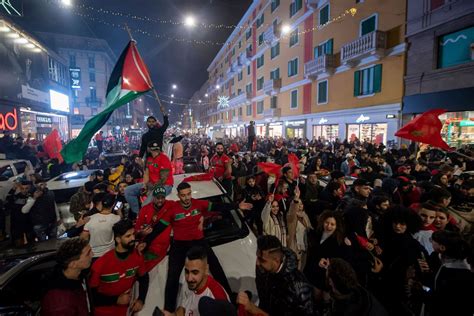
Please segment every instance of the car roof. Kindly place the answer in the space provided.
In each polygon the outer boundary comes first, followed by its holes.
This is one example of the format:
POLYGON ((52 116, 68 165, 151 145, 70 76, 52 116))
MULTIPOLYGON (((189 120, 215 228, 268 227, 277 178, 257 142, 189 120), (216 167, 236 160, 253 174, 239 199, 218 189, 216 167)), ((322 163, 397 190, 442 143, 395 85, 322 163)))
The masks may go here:
POLYGON ((68 172, 61 174, 58 176, 51 179, 47 182, 47 185, 50 190, 57 190, 71 188, 78 188, 84 185, 85 182, 89 181, 89 176, 93 173, 100 169, 93 169, 89 170, 84 170, 68 172), (74 179, 74 176, 78 176, 76 175, 81 175, 85 178, 74 179), (72 179, 66 182, 67 179, 57 180, 62 177, 64 178, 68 177, 72 179))
MULTIPOLYGON (((218 184, 216 180, 209 180, 207 181, 191 181, 187 182, 191 185, 192 193, 192 197, 196 199, 204 199, 215 196, 223 195, 226 191, 218 184)), ((173 189, 171 194, 167 196, 168 200, 176 201, 178 200, 176 187, 187 177, 198 175, 202 175, 205 173, 189 173, 187 174, 173 175, 174 182, 173 189)))
POLYGON ((6 166, 11 164, 13 163, 22 162, 26 162, 28 161, 23 159, 7 160, 2 160, 4 159, 0 160, 0 167, 6 166))

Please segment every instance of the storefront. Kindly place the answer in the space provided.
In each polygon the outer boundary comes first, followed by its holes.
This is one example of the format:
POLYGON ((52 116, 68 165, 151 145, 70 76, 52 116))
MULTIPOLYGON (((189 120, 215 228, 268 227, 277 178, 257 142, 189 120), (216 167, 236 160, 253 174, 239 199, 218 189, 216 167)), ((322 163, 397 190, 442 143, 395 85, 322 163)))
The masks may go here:
POLYGON ((276 122, 272 123, 269 123, 268 126, 268 136, 271 137, 283 137, 283 123, 281 122, 276 122))
POLYGON ((296 121, 287 121, 285 122, 286 130, 286 137, 287 139, 294 138, 305 138, 306 121, 304 120, 300 120, 296 121))
POLYGON ((64 115, 55 114, 42 112, 29 110, 25 108, 20 108, 20 112, 21 130, 23 137, 27 137, 28 135, 41 141, 50 133, 55 129, 57 129, 60 135, 63 140, 67 140, 69 137, 69 130, 68 117, 64 115))
POLYGON ((403 120, 403 125, 411 120, 417 115, 433 109, 444 109, 448 112, 438 117, 443 124, 441 135, 444 140, 452 147, 459 147, 470 144, 474 144, 474 87, 468 88, 458 89, 408 96, 404 97, 403 120))
POLYGON ((256 125, 255 123, 255 131, 257 136, 264 137, 266 136, 267 128, 265 124, 261 123, 257 123, 256 125))
POLYGON ((16 137, 16 136, 20 135, 20 129, 21 123, 19 114, 17 110, 14 106, 0 105, 0 133, 9 132, 12 137, 16 137))
POLYGON ((326 112, 315 115, 308 119, 308 123, 312 138, 323 138, 327 141, 334 141, 337 137, 341 141, 345 139, 350 141, 356 138, 362 141, 366 140, 375 143, 381 143, 386 144, 393 141, 397 138, 393 135, 398 130, 401 104, 391 104, 385 105, 338 111, 326 112))

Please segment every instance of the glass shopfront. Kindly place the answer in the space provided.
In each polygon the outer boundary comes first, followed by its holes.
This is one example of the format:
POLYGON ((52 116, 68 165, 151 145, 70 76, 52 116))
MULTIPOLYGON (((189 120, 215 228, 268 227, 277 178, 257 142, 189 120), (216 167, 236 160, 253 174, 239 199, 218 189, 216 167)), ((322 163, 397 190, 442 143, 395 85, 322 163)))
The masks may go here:
POLYGON ((57 129, 60 135, 63 140, 67 140, 69 138, 69 134, 68 117, 64 115, 60 115, 40 112, 21 109, 21 129, 22 133, 25 138, 30 134, 32 138, 34 138, 41 141, 45 139, 47 135, 51 133, 53 129, 57 129))
POLYGON ((257 136, 261 136, 262 137, 266 136, 266 128, 265 124, 256 124, 255 127, 255 131, 257 136))
POLYGON ((386 144, 387 140, 387 136, 388 124, 386 123, 375 123, 373 124, 347 124, 347 138, 349 141, 353 141, 357 138, 361 141, 369 141, 373 143, 381 143, 386 144))
POLYGON ((329 141, 332 142, 336 140, 339 136, 339 126, 338 124, 335 124, 331 125, 313 125, 313 135, 316 139, 321 138, 321 140, 329 141))
POLYGON ((474 144, 474 111, 466 111, 464 112, 451 112, 443 114, 439 118, 443 124, 443 127, 441 131, 442 138, 451 146, 458 147, 469 144, 474 144))
POLYGON ((283 135, 283 124, 280 122, 276 122, 278 123, 270 123, 268 126, 268 136, 271 137, 282 137, 283 135))
POLYGON ((305 132, 306 122, 303 120, 299 121, 290 121, 286 122, 286 138, 290 139, 291 138, 304 138, 305 136, 305 132))

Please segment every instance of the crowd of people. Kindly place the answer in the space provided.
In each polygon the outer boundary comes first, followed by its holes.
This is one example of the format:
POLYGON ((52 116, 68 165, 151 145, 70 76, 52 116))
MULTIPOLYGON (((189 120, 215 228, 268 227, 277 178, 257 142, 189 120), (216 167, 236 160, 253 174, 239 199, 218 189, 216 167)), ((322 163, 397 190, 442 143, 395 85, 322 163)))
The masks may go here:
POLYGON ((16 247, 56 237, 62 222, 53 193, 47 188, 45 179, 69 170, 95 169, 90 178, 70 199, 70 210, 77 223, 66 231, 68 238, 58 250, 58 265, 42 303, 44 315, 126 315, 143 309, 150 281, 149 274, 168 254, 169 258, 162 313, 169 315, 473 315, 474 307, 469 298, 474 289, 473 269, 474 197, 474 152, 469 148, 459 149, 460 155, 427 147, 419 148, 414 144, 393 148, 358 140, 329 142, 323 139, 287 139, 256 136, 251 123, 246 137, 228 137, 215 141, 204 135, 181 135, 168 130, 167 116, 161 126, 153 116, 147 119, 149 132, 142 137, 141 146, 123 156, 119 164, 110 167, 103 156, 104 138, 100 133, 94 138, 99 150, 91 150, 82 161, 69 165, 35 155, 21 156, 32 161, 35 167, 18 180, 3 204, 10 214, 11 238, 16 247), (233 292, 220 263, 204 236, 204 220, 216 212, 226 212, 236 207, 257 238, 256 281, 257 294, 247 291, 233 292), (185 172, 184 160, 218 181, 231 197, 235 204, 217 204, 192 198, 192 186, 185 181, 177 185, 178 201, 174 202, 166 199, 174 185, 173 175, 185 172), (184 268, 188 290, 178 302, 179 276, 184 268), (139 285, 135 295, 132 287, 136 280, 139 285), (270 172, 263 165, 277 167, 270 172))

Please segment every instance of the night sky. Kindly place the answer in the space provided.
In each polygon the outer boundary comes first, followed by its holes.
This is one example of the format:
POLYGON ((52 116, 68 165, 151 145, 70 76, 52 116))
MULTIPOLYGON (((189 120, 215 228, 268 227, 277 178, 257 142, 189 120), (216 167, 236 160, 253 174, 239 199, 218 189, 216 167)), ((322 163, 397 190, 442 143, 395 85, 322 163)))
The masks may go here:
MULTIPOLYGON (((232 32, 233 28, 206 28, 200 27, 188 28, 183 25, 176 25, 169 23, 160 23, 137 20, 129 17, 123 17, 75 7, 67 9, 58 5, 59 0, 11 0, 12 4, 19 8, 23 7, 24 16, 13 20, 30 32, 58 32, 68 34, 96 37, 105 39, 118 57, 128 41, 127 33, 115 27, 105 25, 90 19, 95 18, 110 23, 129 25, 137 42, 141 54, 149 68, 155 85, 161 93, 169 95, 173 92, 178 99, 174 102, 184 103, 198 90, 208 77, 207 67, 222 46, 184 43, 168 39, 160 39, 142 34, 133 30, 138 28, 153 34, 159 34, 174 38, 200 40, 218 42, 224 42, 232 32), (178 87, 177 92, 171 91, 171 86, 174 82, 178 87), (90 15, 91 17, 81 17, 77 13, 90 15)), ((194 16, 198 23, 236 25, 248 8, 253 0, 70 0, 77 5, 89 5, 97 9, 112 10, 126 14, 176 22, 181 22, 190 14, 194 16)), ((182 112, 180 107, 176 114, 182 112)))

